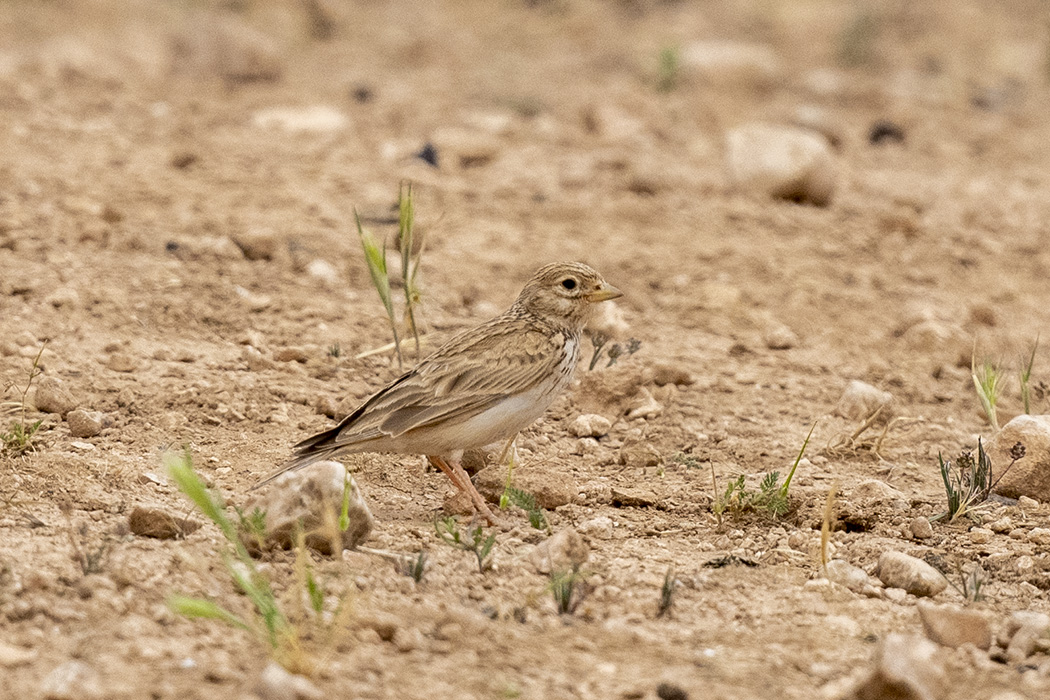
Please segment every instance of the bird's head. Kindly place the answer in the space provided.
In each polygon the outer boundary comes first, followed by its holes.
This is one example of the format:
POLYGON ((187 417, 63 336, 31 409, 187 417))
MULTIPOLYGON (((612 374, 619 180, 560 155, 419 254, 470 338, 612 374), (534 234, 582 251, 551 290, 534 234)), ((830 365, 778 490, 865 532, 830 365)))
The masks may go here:
POLYGON ((606 282, 596 270, 582 263, 569 262, 550 264, 539 269, 527 283, 515 303, 516 306, 538 317, 578 331, 585 325, 595 304, 622 296, 622 292, 606 282))

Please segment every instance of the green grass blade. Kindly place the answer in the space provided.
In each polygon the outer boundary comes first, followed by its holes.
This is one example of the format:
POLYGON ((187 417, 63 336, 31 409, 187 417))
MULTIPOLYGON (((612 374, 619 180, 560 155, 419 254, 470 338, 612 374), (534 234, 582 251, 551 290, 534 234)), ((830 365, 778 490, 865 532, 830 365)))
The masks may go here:
POLYGON ((387 267, 385 247, 370 234, 363 229, 358 212, 355 209, 355 222, 371 278, 387 314, 392 330, 399 366, 403 368, 403 360, 401 352, 400 343, 391 295, 391 290, 387 267))
POLYGON ((782 498, 787 498, 791 482, 794 474, 806 450, 816 426, 816 421, 808 433, 794 462, 780 490, 782 498))
POLYGON ((239 617, 210 600, 178 595, 172 595, 166 602, 168 607, 174 612, 187 618, 214 619, 222 620, 233 626, 247 631, 251 631, 250 627, 239 617))
POLYGON ((224 507, 213 496, 204 483, 195 472, 191 457, 187 451, 182 453, 168 452, 163 457, 163 462, 169 474, 177 486, 204 515, 219 527, 226 539, 233 543, 239 543, 235 527, 226 515, 224 507))

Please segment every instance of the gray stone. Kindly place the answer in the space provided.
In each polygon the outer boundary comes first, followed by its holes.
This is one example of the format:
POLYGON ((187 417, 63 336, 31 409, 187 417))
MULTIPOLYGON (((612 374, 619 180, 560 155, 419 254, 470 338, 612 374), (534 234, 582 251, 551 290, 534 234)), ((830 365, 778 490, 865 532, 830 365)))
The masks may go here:
POLYGON ((919 516, 912 519, 909 524, 909 529, 912 535, 916 539, 927 539, 933 536, 934 532, 930 520, 924 516, 919 516))
POLYGON ((78 402, 59 378, 45 376, 40 379, 37 385, 34 404, 39 411, 50 413, 56 413, 64 416, 77 407, 78 402))
POLYGON ((956 648, 965 644, 971 644, 984 651, 990 648, 992 641, 992 632, 988 620, 979 612, 952 605, 938 605, 930 601, 924 600, 918 603, 919 615, 928 638, 944 646, 956 648))
POLYGON ((1047 634, 1050 629, 1050 615, 1035 611, 1016 611, 1009 617, 1004 633, 1010 639, 1006 649, 1007 660, 1013 664, 1019 664, 1025 661, 1035 651, 1036 641, 1047 634))
POLYGON ((943 575, 924 561, 906 554, 894 551, 886 551, 880 556, 877 575, 884 585, 890 588, 901 588, 913 595, 921 597, 937 595, 947 587, 947 582, 943 575))
POLYGON ((854 592, 871 595, 873 588, 881 588, 881 583, 867 574, 864 570, 840 559, 831 559, 824 567, 825 575, 829 580, 844 586, 854 592))
POLYGON ((255 692, 261 700, 320 700, 324 697, 324 693, 306 677, 291 673, 272 660, 261 673, 255 692))
POLYGON ((611 539, 613 535, 614 525, 612 519, 607 516, 597 516, 597 517, 586 520, 578 524, 578 531, 582 534, 599 539, 611 539))
POLYGON ((823 136, 808 130, 795 127, 751 122, 731 130, 726 135, 726 161, 730 180, 737 188, 775 198, 810 203, 820 206, 830 204, 838 179, 835 156, 828 142, 823 136))
POLYGON ((582 414, 575 419, 570 427, 570 432, 578 437, 589 437, 598 438, 607 435, 611 427, 611 422, 603 416, 596 414, 582 414))
POLYGON ((299 527, 304 532, 307 545, 325 554, 331 554, 333 541, 340 541, 343 548, 352 549, 366 540, 374 525, 374 519, 358 488, 356 482, 341 463, 333 461, 322 461, 283 474, 273 481, 267 492, 248 505, 246 513, 258 508, 264 511, 267 537, 268 542, 283 547, 291 547, 299 527), (349 527, 340 533, 338 527, 346 480, 349 480, 349 527))
POLYGON ((1002 477, 995 488, 997 493, 1012 498, 1029 497, 1039 501, 1050 501, 1050 415, 1030 415, 1022 414, 1009 421, 985 447, 991 460, 994 478, 1002 477), (1010 450, 1019 441, 1025 448, 1025 455, 1003 473, 1012 460, 1010 450))
POLYGON ((883 422, 892 417, 892 412, 888 409, 893 400, 893 396, 889 392, 883 391, 863 381, 853 380, 846 387, 835 409, 837 414, 850 420, 865 420, 881 408, 878 420, 883 422))
POLYGON ((92 411, 88 411, 81 409, 76 409, 71 411, 66 415, 66 419, 71 435, 78 438, 85 438, 97 436, 101 432, 103 425, 103 418, 101 413, 92 411))
POLYGON ((986 528, 974 527, 968 533, 971 541, 975 544, 986 544, 992 541, 994 537, 994 532, 991 530, 986 528))
POLYGON ((71 660, 60 665, 47 674, 43 680, 41 687, 41 694, 45 700, 89 700, 103 697, 100 675, 95 669, 84 662, 77 660, 71 660))
POLYGON ((1050 528, 1045 528, 1037 527, 1029 531, 1026 538, 1028 542, 1042 546, 1050 546, 1050 528))
POLYGON ((763 333, 763 341, 768 349, 777 350, 786 350, 796 347, 799 343, 799 337, 788 327, 781 324, 774 324, 763 333))
POLYGON ((938 700, 942 698, 945 675, 943 664, 936 658, 937 646, 922 637, 894 633, 886 636, 875 651, 871 671, 843 696, 843 700, 938 700))
POLYGON ((559 531, 536 546, 529 556, 530 561, 539 573, 546 574, 556 571, 577 568, 583 565, 589 556, 590 549, 581 535, 571 528, 567 528, 559 531))
POLYGON ((160 539, 180 539, 185 537, 201 527, 201 523, 193 519, 177 517, 160 508, 135 507, 128 517, 128 523, 131 534, 160 539))

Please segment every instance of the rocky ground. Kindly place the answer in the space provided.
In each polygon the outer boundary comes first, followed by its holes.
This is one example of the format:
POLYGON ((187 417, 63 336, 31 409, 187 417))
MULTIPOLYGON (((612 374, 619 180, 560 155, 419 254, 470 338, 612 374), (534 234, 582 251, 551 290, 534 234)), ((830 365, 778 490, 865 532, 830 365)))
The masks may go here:
MULTIPOLYGON (((151 2, 13 2, 0 7, 0 348, 6 448, 0 462, 0 696, 14 698, 308 698, 341 695, 364 698, 1042 698, 1050 691, 1050 499, 1047 377, 1050 310, 1050 143, 1047 14, 1043 3, 593 2, 151 2), (263 548, 255 564, 302 636, 297 650, 214 620, 189 620, 170 609, 172 595, 208 597, 251 621, 251 605, 230 580, 222 533, 175 488, 162 459, 188 446, 198 473, 230 505, 250 512, 257 480, 286 458, 293 443, 326 426, 396 374, 388 326, 361 255, 352 212, 393 245, 398 185, 414 182, 427 347, 502 310, 537 266, 554 260, 585 259, 625 292, 598 324, 617 343, 640 340, 636 352, 580 369, 575 387, 519 439, 515 484, 536 497, 552 534, 512 507, 486 562, 441 540, 434 522, 463 510, 445 477, 413 458, 362 454, 345 460, 374 523, 363 550, 330 555, 263 548), (980 436, 998 477, 1017 441, 1026 447, 992 498, 968 517, 935 519, 948 506, 937 462, 976 448, 980 436), (1004 374, 996 431, 980 408, 970 374, 972 360, 998 363, 1004 374), (790 470, 812 428, 781 514, 753 501, 766 474, 790 470), (557 612, 551 574, 578 565, 571 612, 557 612), (316 617, 303 590, 307 562, 322 590, 316 617), (1027 418, 1017 374, 1034 356, 1027 418), (403 565, 371 550, 426 563, 418 583, 403 565), (13 425, 40 425, 21 455, 13 425), (743 475, 745 494, 723 495, 743 475)), ((506 472, 494 465, 477 474, 479 489, 498 499, 506 472)))

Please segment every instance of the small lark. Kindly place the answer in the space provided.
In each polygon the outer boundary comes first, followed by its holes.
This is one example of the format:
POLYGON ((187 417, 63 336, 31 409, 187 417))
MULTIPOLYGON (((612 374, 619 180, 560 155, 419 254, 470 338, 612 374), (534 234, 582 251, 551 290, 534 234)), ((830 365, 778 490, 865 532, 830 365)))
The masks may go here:
POLYGON ((578 263, 554 263, 541 268, 526 285, 512 306, 500 316, 455 336, 411 370, 371 396, 364 403, 333 428, 296 444, 294 456, 261 484, 284 472, 349 453, 372 452, 423 454, 470 498, 475 508, 493 525, 498 522, 460 464, 463 451, 510 438, 537 420, 571 380, 579 356, 580 336, 595 303, 623 296, 618 289, 610 285, 591 267, 578 263))

